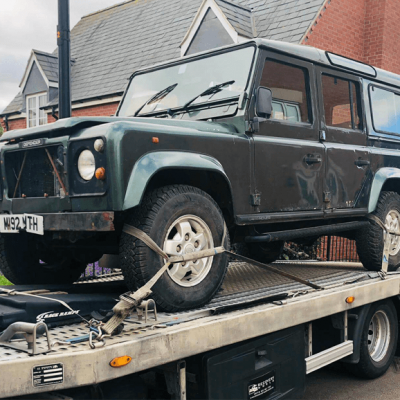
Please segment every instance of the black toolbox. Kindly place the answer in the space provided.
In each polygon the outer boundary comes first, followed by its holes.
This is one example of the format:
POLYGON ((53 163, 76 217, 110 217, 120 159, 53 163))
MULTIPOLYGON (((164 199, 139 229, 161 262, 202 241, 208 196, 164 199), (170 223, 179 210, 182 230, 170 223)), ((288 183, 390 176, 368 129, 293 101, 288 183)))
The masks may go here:
POLYGON ((207 399, 244 399, 251 400, 272 399, 294 399, 301 398, 305 389, 306 366, 305 361, 305 335, 304 324, 296 327, 277 332, 259 338, 235 345, 230 346, 188 359, 187 364, 188 380, 187 384, 188 398, 207 399))

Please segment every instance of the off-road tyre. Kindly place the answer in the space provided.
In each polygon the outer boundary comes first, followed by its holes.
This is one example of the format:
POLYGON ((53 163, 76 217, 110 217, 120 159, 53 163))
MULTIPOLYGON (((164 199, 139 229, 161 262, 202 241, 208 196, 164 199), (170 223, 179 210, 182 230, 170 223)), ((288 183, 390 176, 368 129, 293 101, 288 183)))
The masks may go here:
POLYGON ((15 285, 42 284, 69 284, 75 282, 84 271, 86 264, 75 260, 68 256, 56 252, 38 253, 34 236, 27 233, 21 233, 19 234, 9 234, 0 236, 0 270, 7 279, 15 285), (46 260, 46 263, 42 262, 46 260))
MULTIPOLYGON (((187 215, 194 215, 204 221, 210 229, 215 247, 220 247, 224 231, 224 220, 223 215, 217 204, 208 194, 197 188, 184 185, 172 185, 159 188, 147 194, 142 201, 142 205, 135 209, 127 216, 126 223, 136 227, 146 233, 162 248, 168 231, 177 219, 187 215)), ((156 302, 159 309, 171 312, 195 308, 202 306, 209 302, 220 289, 228 267, 228 256, 224 254, 214 256, 210 270, 202 281, 195 286, 189 287, 183 287, 176 283, 166 271, 152 289, 152 297, 156 302)), ((141 241, 123 232, 120 239, 120 265, 128 288, 133 291, 147 283, 164 264, 164 260, 141 241)), ((229 237, 227 233, 224 247, 229 249, 229 237)))
MULTIPOLYGON (((396 352, 398 337, 398 318, 396 310, 391 300, 386 300, 372 304, 365 320, 361 335, 360 352, 360 360, 358 364, 346 364, 346 368, 356 376, 366 379, 374 379, 384 375, 392 363, 396 352), (375 354, 375 358, 382 358, 375 361, 371 355, 371 350, 368 346, 377 341, 371 340, 372 324, 373 317, 379 315, 381 319, 384 315, 390 325, 388 329, 389 335, 387 339, 387 346, 381 347, 384 349, 380 357, 375 354)), ((380 340, 384 335, 380 331, 380 340)))
MULTIPOLYGON (((370 271, 380 271, 382 268, 382 259, 384 247, 383 230, 379 225, 372 221, 371 221, 367 227, 358 231, 356 235, 356 240, 357 250, 360 260, 365 268, 370 271)), ((400 213, 400 195, 394 192, 382 192, 379 198, 376 209, 373 214, 377 216, 384 224, 386 220, 386 217, 391 210, 396 210, 400 213)), ((400 266, 400 250, 398 253, 389 257, 389 271, 396 271, 400 266)))

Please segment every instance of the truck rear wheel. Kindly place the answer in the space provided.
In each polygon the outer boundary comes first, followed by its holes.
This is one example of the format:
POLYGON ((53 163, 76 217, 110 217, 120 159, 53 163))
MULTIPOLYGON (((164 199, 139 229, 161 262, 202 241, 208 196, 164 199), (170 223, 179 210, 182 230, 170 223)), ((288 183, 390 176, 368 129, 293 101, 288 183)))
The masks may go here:
MULTIPOLYGON (((213 199, 206 193, 196 188, 182 185, 174 185, 157 189, 147 195, 144 199, 141 206, 130 215, 126 222, 140 229, 150 236, 168 255, 182 255, 220 246, 224 230, 224 219, 221 211, 213 199)), ((225 253, 216 256, 192 262, 175 264, 163 275, 153 288, 152 297, 163 310, 171 312, 199 307, 210 301, 219 289, 225 276, 228 264, 228 257, 225 253)), ((120 263, 125 279, 130 290, 135 290, 142 286, 152 278, 163 265, 164 260, 139 240, 123 232, 120 242, 120 263)), ((229 248, 229 239, 227 234, 224 246, 229 248)))
POLYGON ((398 336, 398 321, 397 312, 391 300, 379 302, 372 305, 365 320, 364 326, 362 330, 360 348, 360 360, 358 364, 347 364, 347 368, 357 376, 368 379, 374 379, 379 377, 387 371, 393 361, 396 351, 398 336))
POLYGON ((0 237, 0 270, 9 281, 16 285, 37 284, 67 284, 75 282, 80 276, 86 267, 86 264, 72 259, 70 255, 49 250, 45 251, 39 251, 36 245, 36 239, 33 235, 26 233, 8 234, 0 237))
MULTIPOLYGON (((361 262, 366 269, 372 271, 380 271, 382 267, 382 260, 384 245, 383 229, 375 223, 371 222, 368 227, 359 231, 356 236, 357 251, 361 262)), ((396 231, 400 234, 400 195, 394 192, 382 192, 378 201, 377 207, 374 213, 385 225, 389 229, 396 231)), ((400 237, 391 235, 391 244, 389 260, 389 271, 396 271, 400 266, 400 237)))

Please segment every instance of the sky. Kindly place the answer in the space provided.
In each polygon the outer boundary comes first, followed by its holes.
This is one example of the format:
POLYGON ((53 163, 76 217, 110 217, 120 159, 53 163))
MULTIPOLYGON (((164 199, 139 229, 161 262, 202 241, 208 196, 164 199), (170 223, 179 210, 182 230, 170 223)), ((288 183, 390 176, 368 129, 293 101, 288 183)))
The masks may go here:
MULTIPOLYGON (((51 53, 56 49, 57 45, 56 35, 58 18, 57 11, 58 0, 0 0, 0 107, 0 113, 6 107, 20 90, 19 85, 26 67, 32 48, 51 53)), ((123 2, 123 0, 70 0, 70 6, 71 28, 78 23, 82 16, 108 7, 123 2)))

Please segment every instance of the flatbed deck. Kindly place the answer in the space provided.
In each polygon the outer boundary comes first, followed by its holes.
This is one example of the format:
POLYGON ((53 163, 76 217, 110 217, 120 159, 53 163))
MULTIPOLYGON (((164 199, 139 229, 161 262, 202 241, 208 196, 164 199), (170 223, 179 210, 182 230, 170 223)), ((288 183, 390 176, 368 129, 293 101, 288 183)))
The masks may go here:
MULTIPOLYGON (((325 290, 316 290, 246 263, 232 263, 220 292, 211 303, 200 309, 173 314, 159 313, 157 323, 151 320, 139 323, 135 315, 126 321, 123 333, 107 339, 104 347, 91 350, 87 342, 78 344, 55 346, 51 352, 43 355, 32 356, 20 351, 0 347, 0 398, 38 393, 53 390, 59 390, 98 383, 141 371, 229 345, 298 325, 400 294, 400 275, 396 273, 386 275, 385 280, 377 273, 365 271, 361 264, 350 263, 286 262, 277 262, 274 266, 320 285, 325 290), (37 387, 26 382, 32 382, 33 367, 57 363, 63 364, 63 382, 56 385, 37 387), (125 355, 132 356, 132 362, 124 368, 114 369, 109 364, 113 358, 125 355), (345 301, 348 296, 355 296, 355 303, 349 304, 345 301), (277 295, 284 295, 284 300, 274 301, 277 295)), ((88 327, 83 323, 50 329, 51 341, 60 341, 88 334, 88 327)), ((46 339, 42 337, 36 341, 39 347, 46 348, 46 339)), ((122 279, 114 275, 111 280, 122 279)), ((96 281, 86 284, 95 285, 96 281)))

